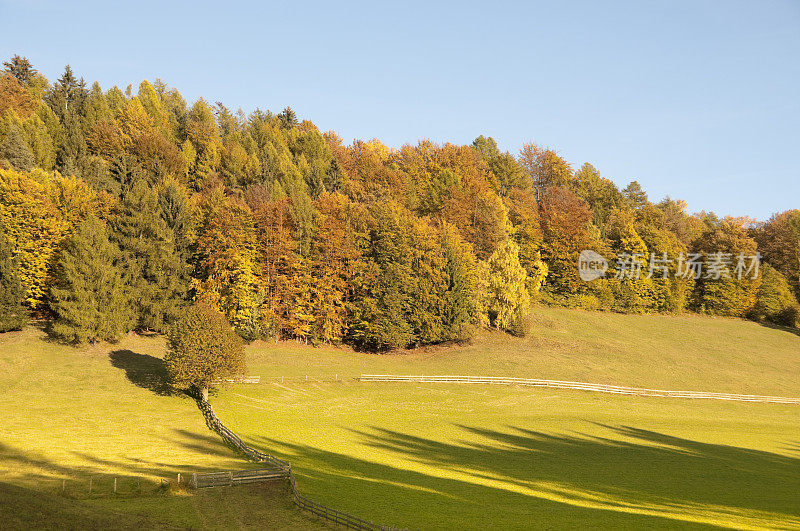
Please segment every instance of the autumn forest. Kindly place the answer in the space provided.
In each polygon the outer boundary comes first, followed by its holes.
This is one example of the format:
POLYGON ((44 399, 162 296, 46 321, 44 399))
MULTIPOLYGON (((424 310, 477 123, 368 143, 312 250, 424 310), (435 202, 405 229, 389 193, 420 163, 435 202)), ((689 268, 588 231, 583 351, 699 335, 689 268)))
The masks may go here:
POLYGON ((132 330, 166 331, 182 308, 194 300, 221 311, 243 339, 283 338, 315 344, 345 342, 362 349, 379 350, 468 339, 481 327, 493 327, 521 337, 529 331, 531 305, 542 304, 627 313, 698 313, 744 317, 775 326, 797 327, 800 316, 800 209, 777 213, 766 222, 705 212, 690 214, 681 200, 667 198, 653 203, 636 180, 622 188, 587 162, 575 168, 554 149, 528 142, 516 154, 505 151, 489 136, 478 136, 471 145, 439 144, 426 140, 394 150, 375 139, 347 144, 333 131, 321 132, 311 121, 299 119, 293 110, 245 112, 201 99, 189 104, 177 90, 158 80, 123 89, 88 83, 69 67, 52 83, 24 58, 16 56, 5 62, 0 84, 0 331, 17 329, 31 317, 42 319, 52 336, 69 343, 113 341, 132 330), (729 256, 732 274, 738 256, 760 256, 760 268, 749 276, 681 274, 679 256, 704 256, 729 256), (592 249, 610 261, 609 274, 588 283, 579 277, 578 257, 583 249, 592 249), (665 275, 615 275, 615 258, 634 256, 646 274, 651 254, 665 258, 665 275))

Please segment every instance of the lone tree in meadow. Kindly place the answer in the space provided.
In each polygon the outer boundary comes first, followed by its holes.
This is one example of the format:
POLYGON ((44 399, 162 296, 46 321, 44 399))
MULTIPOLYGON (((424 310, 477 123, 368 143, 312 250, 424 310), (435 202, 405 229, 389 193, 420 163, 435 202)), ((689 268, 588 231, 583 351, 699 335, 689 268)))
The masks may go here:
POLYGON ((242 340, 232 329, 227 319, 219 312, 203 304, 197 304, 183 310, 170 329, 168 338, 169 350, 164 359, 172 384, 178 388, 199 390, 204 400, 208 400, 208 389, 213 381, 234 376, 243 373, 245 368, 244 351, 242 340))

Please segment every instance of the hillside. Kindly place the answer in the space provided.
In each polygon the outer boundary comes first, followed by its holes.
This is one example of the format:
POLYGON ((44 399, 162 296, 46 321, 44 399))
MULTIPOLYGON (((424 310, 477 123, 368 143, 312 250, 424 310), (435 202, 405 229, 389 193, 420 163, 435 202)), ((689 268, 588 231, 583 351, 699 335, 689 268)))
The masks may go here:
MULTIPOLYGON (((636 316, 538 308, 534 333, 526 340, 485 332, 467 345, 454 345, 376 355, 329 347, 313 348, 293 342, 255 343, 247 347, 249 373, 262 376, 260 385, 238 385, 211 395, 219 416, 253 444, 293 460, 301 489, 321 501, 385 523, 426 527, 430 514, 482 518, 462 504, 474 496, 494 499, 510 518, 525 516, 535 495, 536 474, 514 478, 508 467, 552 467, 542 481, 629 489, 630 495, 616 493, 615 504, 643 503, 663 488, 664 500, 678 498, 684 503, 717 504, 711 511, 694 510, 689 521, 745 522, 757 518, 782 519, 793 513, 790 491, 798 479, 792 444, 799 440, 800 411, 794 406, 736 404, 616 397, 577 392, 491 387, 355 383, 351 378, 362 372, 488 374, 571 379, 634 385, 800 396, 800 336, 740 320, 697 317, 636 316), (654 458, 661 459, 660 474, 694 475, 712 494, 702 495, 669 481, 656 488, 633 474, 646 472, 654 458), (510 444, 561 452, 565 461, 531 463, 526 455, 478 454, 476 448, 498 449, 510 444), (773 501, 719 495, 727 482, 749 482, 771 490, 773 501), (684 447, 686 452, 714 453, 714 460, 691 461, 648 453, 650 444, 684 447), (613 446, 587 444, 585 437, 634 442, 629 451, 616 454, 613 446), (740 461, 744 469, 732 476, 717 466, 718 459, 740 461), (361 499, 354 492, 368 492, 382 500, 405 495, 406 502, 387 504, 361 499), (637 464, 620 478, 610 471, 633 458, 637 464), (493 481, 475 480, 478 463, 493 481), (528 485, 509 494, 507 481, 528 485), (725 506, 737 508, 735 517, 723 516, 725 506), (744 505, 763 512, 763 516, 741 510, 744 505), (514 439, 525 429, 530 440, 514 439), (268 378, 284 376, 283 384, 268 378), (585 448, 575 455, 575 443, 585 448)), ((206 427, 192 399, 169 394, 160 360, 164 352, 164 338, 129 335, 119 343, 73 349, 50 341, 35 327, 0 335, 0 414, 4 420, 0 465, 4 478, 0 494, 6 507, 21 505, 10 525, 49 527, 57 520, 70 527, 101 527, 123 514, 136 515, 127 522, 134 526, 214 527, 218 513, 244 527, 280 522, 307 529, 319 524, 294 510, 281 488, 187 492, 156 489, 159 478, 174 479, 178 473, 252 466, 230 452, 206 427), (119 478, 119 495, 111 495, 113 477, 119 478), (92 477, 94 493, 88 496, 88 478, 92 477), (60 495, 64 479, 68 504, 60 495)), ((580 488, 582 511, 551 488, 544 506, 533 504, 561 521, 579 525, 598 508, 580 488)), ((685 520, 658 503, 643 513, 640 520, 620 520, 610 512, 608 524, 652 525, 651 517, 685 520)))
POLYGON ((571 380, 631 386, 742 393, 800 396, 800 336, 794 331, 767 327, 745 320, 684 314, 679 316, 631 315, 541 307, 534 308, 534 327, 529 337, 520 339, 486 330, 468 344, 430 347, 378 355, 357 352, 349 349, 314 348, 293 342, 255 342, 248 349, 249 374, 268 377, 276 376, 329 379, 356 376, 361 373, 412 374, 462 374, 571 380))

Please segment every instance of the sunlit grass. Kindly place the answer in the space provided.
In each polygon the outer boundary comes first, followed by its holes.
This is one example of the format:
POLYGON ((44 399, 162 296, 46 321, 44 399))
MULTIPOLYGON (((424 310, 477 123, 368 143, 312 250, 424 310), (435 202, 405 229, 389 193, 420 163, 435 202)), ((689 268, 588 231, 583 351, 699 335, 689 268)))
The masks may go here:
MULTIPOLYGON (((800 527, 800 410, 797 406, 625 397, 516 387, 358 383, 353 378, 361 373, 502 375, 579 380, 628 385, 800 396, 800 336, 738 320, 698 317, 630 316, 539 308, 533 335, 523 340, 485 331, 469 345, 454 345, 377 355, 330 347, 313 348, 291 342, 259 342, 248 347, 248 373, 264 377, 260 385, 238 385, 211 395, 220 418, 258 447, 291 459, 302 490, 320 501, 377 522, 418 528, 645 527, 720 525, 735 527, 800 527)), ((0 335, 0 472, 0 518, 10 528, 37 521, 39 527, 284 527, 301 528, 319 525, 295 510, 282 487, 213 490, 196 493, 157 488, 162 478, 174 481, 178 473, 254 466, 228 450, 206 427, 193 400, 169 392, 163 373, 164 338, 130 336, 119 344, 74 348, 47 341, 43 333, 33 326, 23 332, 0 335), (119 493, 111 493, 116 476, 119 493)))
POLYGON ((287 385, 241 386, 221 393, 214 402, 223 420, 254 444, 291 460, 301 488, 325 502, 385 523, 421 528, 620 527, 678 526, 685 524, 710 524, 741 528, 800 527, 800 450, 800 409, 796 406, 624 397, 539 389, 401 384, 309 384, 299 382, 287 385))
POLYGON ((573 380, 631 386, 741 393, 800 396, 800 334, 768 328, 749 321, 698 316, 628 315, 539 307, 534 310, 535 324, 530 338, 518 339, 499 333, 483 332, 468 345, 430 347, 411 351, 376 355, 326 347, 315 348, 291 342, 263 342, 252 344, 248 350, 249 374, 267 377, 351 378, 361 373, 427 374, 460 374, 573 380))

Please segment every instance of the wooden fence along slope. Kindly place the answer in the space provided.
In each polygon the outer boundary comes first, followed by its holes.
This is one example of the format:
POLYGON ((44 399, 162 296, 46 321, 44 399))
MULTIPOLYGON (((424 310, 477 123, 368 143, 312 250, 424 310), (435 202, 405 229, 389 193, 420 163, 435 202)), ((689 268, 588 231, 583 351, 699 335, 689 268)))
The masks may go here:
POLYGON ((550 388, 582 390, 616 394, 641 396, 658 397, 705 399, 790 404, 800 404, 800 398, 772 396, 720 393, 691 391, 677 391, 628 387, 600 384, 552 380, 499 377, 465 376, 426 376, 404 375, 365 375, 361 374, 359 381, 382 382, 407 382, 430 383, 448 382, 453 383, 518 385, 550 388))
POLYGON ((290 463, 259 451, 249 446, 219 420, 214 413, 210 403, 200 398, 197 403, 204 416, 207 426, 213 431, 220 435, 225 442, 254 461, 269 463, 271 468, 255 470, 246 470, 219 472, 207 474, 193 474, 191 484, 195 488, 218 486, 225 486, 256 482, 282 478, 288 478, 294 503, 300 508, 308 511, 322 518, 350 529, 373 531, 382 531, 395 530, 396 528, 379 525, 356 517, 344 512, 336 510, 314 501, 301 494, 297 488, 295 478, 292 472, 290 463))

